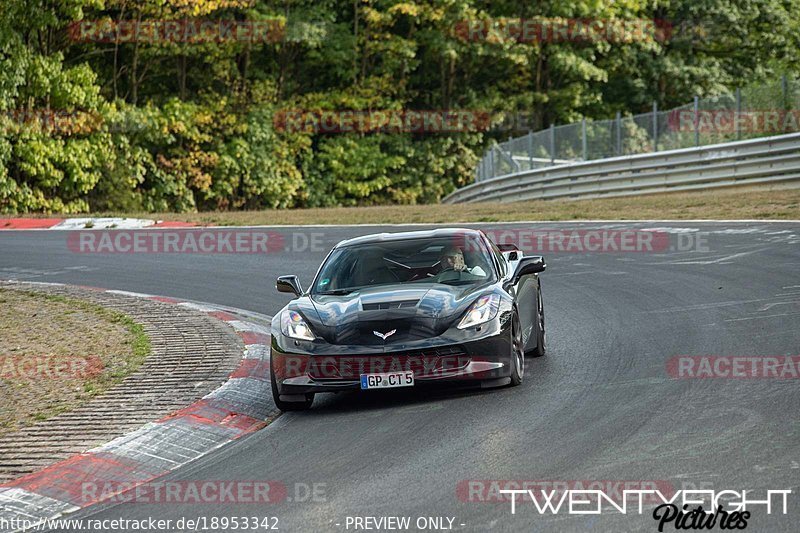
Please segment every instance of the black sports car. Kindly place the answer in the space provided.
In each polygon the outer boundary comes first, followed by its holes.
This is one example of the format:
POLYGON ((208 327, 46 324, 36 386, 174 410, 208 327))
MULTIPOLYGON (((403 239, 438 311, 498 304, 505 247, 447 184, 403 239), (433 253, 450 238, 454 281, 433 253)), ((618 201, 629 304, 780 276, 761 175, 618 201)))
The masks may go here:
POLYGON ((370 235, 342 241, 327 256, 308 289, 304 291, 296 275, 282 276, 277 279, 277 290, 298 296, 273 317, 270 369, 273 397, 280 410, 309 409, 316 393, 356 389, 369 390, 447 382, 475 382, 482 386, 517 385, 523 380, 525 354, 540 356, 545 352, 544 312, 539 275, 546 267, 541 256, 524 257, 514 245, 495 245, 483 232, 469 229, 441 229, 426 231, 370 235))

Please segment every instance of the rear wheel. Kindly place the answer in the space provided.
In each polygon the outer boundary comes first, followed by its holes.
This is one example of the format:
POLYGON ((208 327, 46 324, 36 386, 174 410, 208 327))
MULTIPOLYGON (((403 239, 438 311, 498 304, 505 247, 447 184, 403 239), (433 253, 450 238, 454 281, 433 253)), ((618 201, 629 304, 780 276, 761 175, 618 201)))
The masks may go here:
POLYGON ((281 400, 277 387, 273 366, 271 361, 270 363, 270 379, 273 398, 275 404, 278 409, 284 412, 289 411, 300 411, 307 410, 312 406, 314 399, 314 393, 302 395, 305 398, 298 401, 291 401, 281 400))
POLYGON ((524 375, 524 368, 525 362, 524 351, 524 347, 518 315, 514 313, 512 320, 511 365, 512 363, 511 381, 510 386, 516 386, 522 383, 524 375))

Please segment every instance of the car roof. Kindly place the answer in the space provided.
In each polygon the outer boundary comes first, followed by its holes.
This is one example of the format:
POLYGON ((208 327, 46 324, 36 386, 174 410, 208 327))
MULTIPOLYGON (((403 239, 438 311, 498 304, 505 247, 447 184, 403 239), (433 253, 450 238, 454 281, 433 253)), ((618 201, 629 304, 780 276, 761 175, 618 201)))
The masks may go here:
POLYGON ((335 248, 344 247, 354 245, 405 240, 411 240, 443 237, 462 236, 469 236, 478 237, 482 234, 479 230, 464 228, 438 228, 430 230, 414 231, 391 233, 382 233, 366 235, 344 240, 338 243, 335 248))

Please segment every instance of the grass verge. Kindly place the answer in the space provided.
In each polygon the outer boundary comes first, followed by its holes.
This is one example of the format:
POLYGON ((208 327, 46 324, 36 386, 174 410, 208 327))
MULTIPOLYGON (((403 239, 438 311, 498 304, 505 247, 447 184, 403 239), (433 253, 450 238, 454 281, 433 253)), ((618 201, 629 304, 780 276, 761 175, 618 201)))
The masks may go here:
POLYGON ((239 226, 243 225, 368 224, 460 223, 473 222, 554 221, 664 219, 676 220, 687 219, 771 219, 800 220, 800 189, 764 191, 738 189, 730 190, 572 201, 529 201, 510 203, 486 203, 447 205, 404 205, 364 207, 186 213, 97 213, 93 216, 115 216, 189 222, 205 225, 239 226))
POLYGON ((57 295, 50 295, 34 292, 0 289, 0 404, 4 407, 0 412, 0 434, 19 428, 73 409, 116 384, 139 367, 150 353, 151 346, 142 326, 124 314, 87 302, 57 295))
POLYGON ((674 219, 800 219, 800 189, 769 191, 720 191, 572 201, 530 201, 510 203, 486 203, 447 205, 415 205, 339 208, 325 208, 177 214, 173 213, 150 214, 140 213, 125 216, 218 225, 233 225, 374 224, 386 224, 539 221, 674 219))

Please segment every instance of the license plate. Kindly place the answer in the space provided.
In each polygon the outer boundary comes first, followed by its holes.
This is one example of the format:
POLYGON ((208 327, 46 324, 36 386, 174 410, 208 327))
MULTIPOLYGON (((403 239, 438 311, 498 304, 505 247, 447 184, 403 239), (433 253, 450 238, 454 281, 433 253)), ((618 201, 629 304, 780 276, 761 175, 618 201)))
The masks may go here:
POLYGON ((410 371, 405 372, 385 373, 361 374, 361 390, 414 386, 414 373, 410 371))

